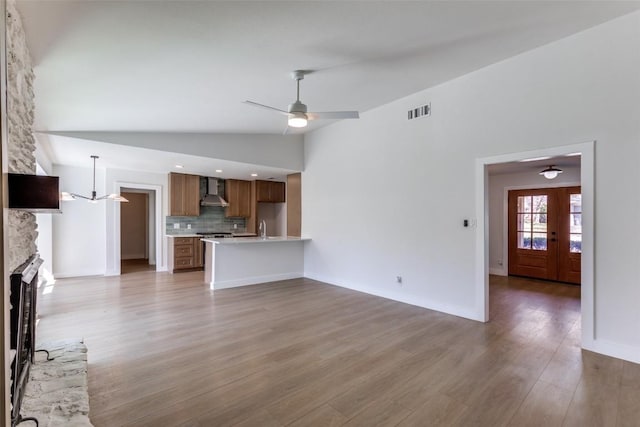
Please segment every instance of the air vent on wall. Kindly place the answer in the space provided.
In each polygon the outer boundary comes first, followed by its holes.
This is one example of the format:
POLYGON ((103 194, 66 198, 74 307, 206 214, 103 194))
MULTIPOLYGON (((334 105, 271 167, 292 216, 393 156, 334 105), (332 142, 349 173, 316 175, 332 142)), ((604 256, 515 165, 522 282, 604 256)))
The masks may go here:
POLYGON ((417 119, 415 118, 430 116, 431 112, 431 104, 429 103, 413 109, 412 109, 408 111, 408 120, 417 119))

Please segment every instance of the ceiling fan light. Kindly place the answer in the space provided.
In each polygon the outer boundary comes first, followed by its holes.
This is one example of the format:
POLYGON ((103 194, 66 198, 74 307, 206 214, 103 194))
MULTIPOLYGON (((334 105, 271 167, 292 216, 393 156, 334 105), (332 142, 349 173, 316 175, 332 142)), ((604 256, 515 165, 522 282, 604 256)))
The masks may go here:
POLYGON ((559 174, 563 172, 562 170, 557 168, 556 169, 554 165, 551 165, 545 169, 538 173, 543 176, 547 179, 552 179, 556 178, 559 174))
POLYGON ((305 114, 303 113, 292 113, 288 120, 288 125, 291 127, 297 128, 301 128, 307 126, 307 118, 305 114))

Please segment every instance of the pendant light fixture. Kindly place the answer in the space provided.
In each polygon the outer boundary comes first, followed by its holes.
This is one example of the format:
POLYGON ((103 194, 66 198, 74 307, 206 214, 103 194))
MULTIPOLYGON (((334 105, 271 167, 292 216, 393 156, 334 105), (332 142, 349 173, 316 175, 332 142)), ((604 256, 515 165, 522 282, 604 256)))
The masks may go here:
POLYGON ((101 200, 105 200, 107 199, 112 200, 116 202, 128 202, 128 200, 120 195, 113 193, 105 196, 97 197, 97 194, 95 186, 96 174, 96 161, 99 157, 95 155, 90 156, 93 160, 93 186, 91 196, 85 196, 75 193, 61 192, 61 200, 66 201, 70 201, 75 200, 78 198, 84 199, 91 203, 96 203, 101 200))
POLYGON ((552 179, 556 178, 559 174, 563 172, 562 170, 557 168, 554 165, 550 165, 550 166, 538 173, 542 175, 547 179, 552 179))

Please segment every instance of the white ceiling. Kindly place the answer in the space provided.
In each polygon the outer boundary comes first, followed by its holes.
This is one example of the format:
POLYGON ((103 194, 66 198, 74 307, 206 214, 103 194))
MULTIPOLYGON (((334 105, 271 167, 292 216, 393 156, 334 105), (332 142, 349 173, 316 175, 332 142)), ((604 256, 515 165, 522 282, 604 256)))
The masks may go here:
POLYGON ((440 2, 398 1, 182 1, 18 0, 36 73, 36 131, 157 131, 231 133, 281 133, 285 127, 285 117, 242 104, 247 99, 283 108, 295 99, 295 86, 288 73, 295 69, 316 70, 302 81, 301 98, 313 111, 356 110, 363 112, 517 54, 564 37, 640 8, 639 1, 444 1, 440 2))
POLYGON ((42 146, 48 151, 47 156, 57 164, 89 168, 93 166, 91 155, 97 155, 96 168, 111 168, 132 170, 157 173, 175 172, 217 177, 248 180, 259 179, 274 179, 280 181, 286 181, 286 175, 297 171, 229 161, 197 156, 101 142, 62 136, 52 136, 37 134, 36 137, 43 142, 42 146), (257 173, 257 177, 250 175, 257 173), (183 166, 179 169, 176 165, 183 166))

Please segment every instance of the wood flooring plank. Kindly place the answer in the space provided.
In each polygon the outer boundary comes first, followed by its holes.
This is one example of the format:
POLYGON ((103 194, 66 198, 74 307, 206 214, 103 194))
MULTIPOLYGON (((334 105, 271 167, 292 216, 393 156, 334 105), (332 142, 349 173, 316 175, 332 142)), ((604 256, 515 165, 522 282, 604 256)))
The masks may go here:
POLYGON ((465 405, 443 394, 437 393, 430 395, 421 405, 406 418, 399 423, 397 427, 421 427, 425 426, 440 427, 459 425, 469 408, 465 405))
POLYGON ((547 427, 562 426, 562 424, 573 396, 573 392, 550 383, 542 381, 538 381, 522 403, 513 417, 509 422, 509 426, 516 427, 537 427, 543 425, 547 427))
POLYGON ((338 427, 342 426, 347 422, 347 418, 327 404, 323 404, 315 409, 289 424, 290 427, 338 427))

